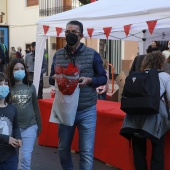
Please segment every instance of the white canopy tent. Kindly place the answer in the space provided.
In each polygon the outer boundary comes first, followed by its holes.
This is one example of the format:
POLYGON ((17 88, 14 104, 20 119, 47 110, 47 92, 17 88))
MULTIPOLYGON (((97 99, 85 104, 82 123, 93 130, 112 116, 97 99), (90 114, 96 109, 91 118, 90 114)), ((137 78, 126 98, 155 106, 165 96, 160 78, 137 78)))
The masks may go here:
POLYGON ((67 23, 72 20, 77 20, 83 23, 84 29, 84 37, 89 39, 88 29, 93 28, 92 38, 102 39, 106 39, 106 35, 104 29, 110 28, 110 34, 108 34, 108 39, 121 40, 138 41, 140 45, 140 53, 143 53, 150 42, 153 40, 165 41, 170 39, 170 0, 144 0, 140 1, 134 0, 128 0, 124 1, 118 0, 100 0, 93 3, 88 4, 75 9, 57 14, 43 19, 38 21, 37 24, 36 52, 34 84, 38 90, 39 78, 41 68, 42 58, 44 50, 45 45, 46 37, 50 36, 57 37, 57 32, 61 38, 65 36, 64 32, 67 23), (154 29, 152 34, 149 32, 147 23, 145 23, 149 21, 157 21, 154 29), (132 24, 129 31, 129 34, 126 36, 124 29, 124 25, 132 24), (61 28, 61 32, 55 31, 61 28))

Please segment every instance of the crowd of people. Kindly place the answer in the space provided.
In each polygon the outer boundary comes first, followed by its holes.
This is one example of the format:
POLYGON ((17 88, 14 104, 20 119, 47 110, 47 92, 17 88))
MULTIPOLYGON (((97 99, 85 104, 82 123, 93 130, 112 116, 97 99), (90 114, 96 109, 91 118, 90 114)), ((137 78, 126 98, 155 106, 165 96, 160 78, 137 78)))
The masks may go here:
MULTIPOLYGON (((24 58, 21 47, 17 47, 17 52, 13 46, 11 49, 9 59, 5 60, 0 56, 0 63, 6 67, 5 73, 2 66, 0 65, 0 126, 4 124, 0 130, 0 169, 13 170, 30 170, 31 164, 31 156, 36 137, 40 134, 42 129, 40 113, 38 103, 38 99, 43 99, 43 75, 47 70, 47 61, 45 55, 43 58, 38 96, 36 96, 35 86, 33 85, 35 53, 36 43, 32 41, 31 46, 31 51, 27 51, 24 58), (19 155, 17 151, 19 148, 19 155)), ((78 128, 79 138, 79 150, 80 158, 79 169, 84 170, 93 170, 93 164, 94 145, 97 115, 96 112, 96 105, 97 99, 106 100, 106 93, 109 87, 108 64, 107 60, 102 60, 98 52, 91 48, 87 47, 84 43, 80 42, 83 37, 83 23, 74 20, 67 23, 65 34, 67 43, 65 47, 56 51, 51 66, 51 71, 49 79, 49 83, 56 86, 56 66, 66 67, 70 62, 79 66, 79 85, 80 91, 78 97, 78 104, 76 110, 75 120, 73 125, 69 126, 62 123, 58 123, 58 134, 59 138, 58 151, 61 164, 63 170, 74 170, 71 154, 71 146, 76 127, 78 128)), ((147 170, 146 153, 146 139, 150 139, 152 143, 152 147, 151 170, 164 170, 164 147, 165 135, 169 127, 168 120, 165 109, 158 114, 149 116, 144 113, 141 115, 126 115, 121 129, 120 134, 132 142, 134 157, 134 162, 135 170, 147 170), (154 128, 160 128, 160 138, 155 140, 155 133, 154 128), (157 124, 159 120, 162 124, 157 124)), ((129 73, 154 68, 163 72, 159 72, 160 88, 160 92, 161 96, 166 90, 168 100, 170 103, 170 41, 168 41, 165 50, 161 50, 160 46, 154 40, 147 50, 147 54, 142 55, 135 58, 129 73)), ((8 55, 6 47, 2 45, 3 55, 8 55)), ((164 99, 159 101, 164 105, 164 99)), ((55 95, 56 100, 60 97, 55 95)))

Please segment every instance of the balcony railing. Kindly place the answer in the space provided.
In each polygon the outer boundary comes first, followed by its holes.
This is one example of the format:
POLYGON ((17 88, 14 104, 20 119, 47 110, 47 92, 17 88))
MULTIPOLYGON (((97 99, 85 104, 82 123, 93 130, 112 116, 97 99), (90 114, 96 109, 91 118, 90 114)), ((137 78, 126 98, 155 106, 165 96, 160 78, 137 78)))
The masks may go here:
POLYGON ((59 13, 69 10, 79 7, 81 3, 77 0, 72 0, 72 5, 70 6, 71 5, 67 5, 63 6, 64 2, 63 4, 63 0, 49 0, 51 1, 45 0, 40 0, 39 3, 39 16, 42 17, 49 16, 59 13))
POLYGON ((51 8, 41 9, 39 10, 39 14, 41 17, 45 16, 49 16, 59 13, 69 10, 76 8, 75 6, 58 6, 60 7, 55 7, 51 8))

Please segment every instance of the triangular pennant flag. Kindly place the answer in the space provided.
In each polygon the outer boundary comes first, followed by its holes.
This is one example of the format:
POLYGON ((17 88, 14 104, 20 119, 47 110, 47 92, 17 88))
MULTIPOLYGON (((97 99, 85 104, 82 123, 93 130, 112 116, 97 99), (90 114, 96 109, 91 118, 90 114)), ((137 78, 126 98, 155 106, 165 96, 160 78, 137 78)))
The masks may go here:
POLYGON ((112 28, 113 27, 106 27, 108 28, 103 28, 105 34, 107 39, 108 39, 108 37, 112 28))
POLYGON ((127 37, 128 35, 132 24, 128 24, 130 25, 124 25, 124 31, 127 37))
POLYGON ((150 34, 152 34, 157 22, 157 20, 153 20, 155 21, 149 21, 145 22, 147 23, 150 34))
POLYGON ((62 28, 58 27, 56 27, 57 37, 59 36, 62 31, 62 28))
POLYGON ((88 35, 89 35, 91 39, 92 35, 92 34, 94 30, 94 28, 87 28, 88 35))
POLYGON ((91 0, 91 3, 97 1, 95 0, 91 0))
POLYGON ((48 32, 49 26, 43 25, 44 33, 45 34, 48 32))

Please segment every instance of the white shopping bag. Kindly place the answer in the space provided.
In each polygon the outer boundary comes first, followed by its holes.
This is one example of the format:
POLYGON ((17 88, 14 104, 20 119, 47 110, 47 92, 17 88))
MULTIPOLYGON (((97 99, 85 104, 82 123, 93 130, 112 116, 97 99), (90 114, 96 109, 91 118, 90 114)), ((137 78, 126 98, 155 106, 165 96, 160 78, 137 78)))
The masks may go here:
POLYGON ((54 101, 52 107, 50 118, 49 122, 50 122, 72 126, 74 124, 75 118, 77 111, 79 96, 80 88, 78 83, 77 86, 72 95, 63 95, 58 88, 58 86, 56 83, 56 91, 54 101))

